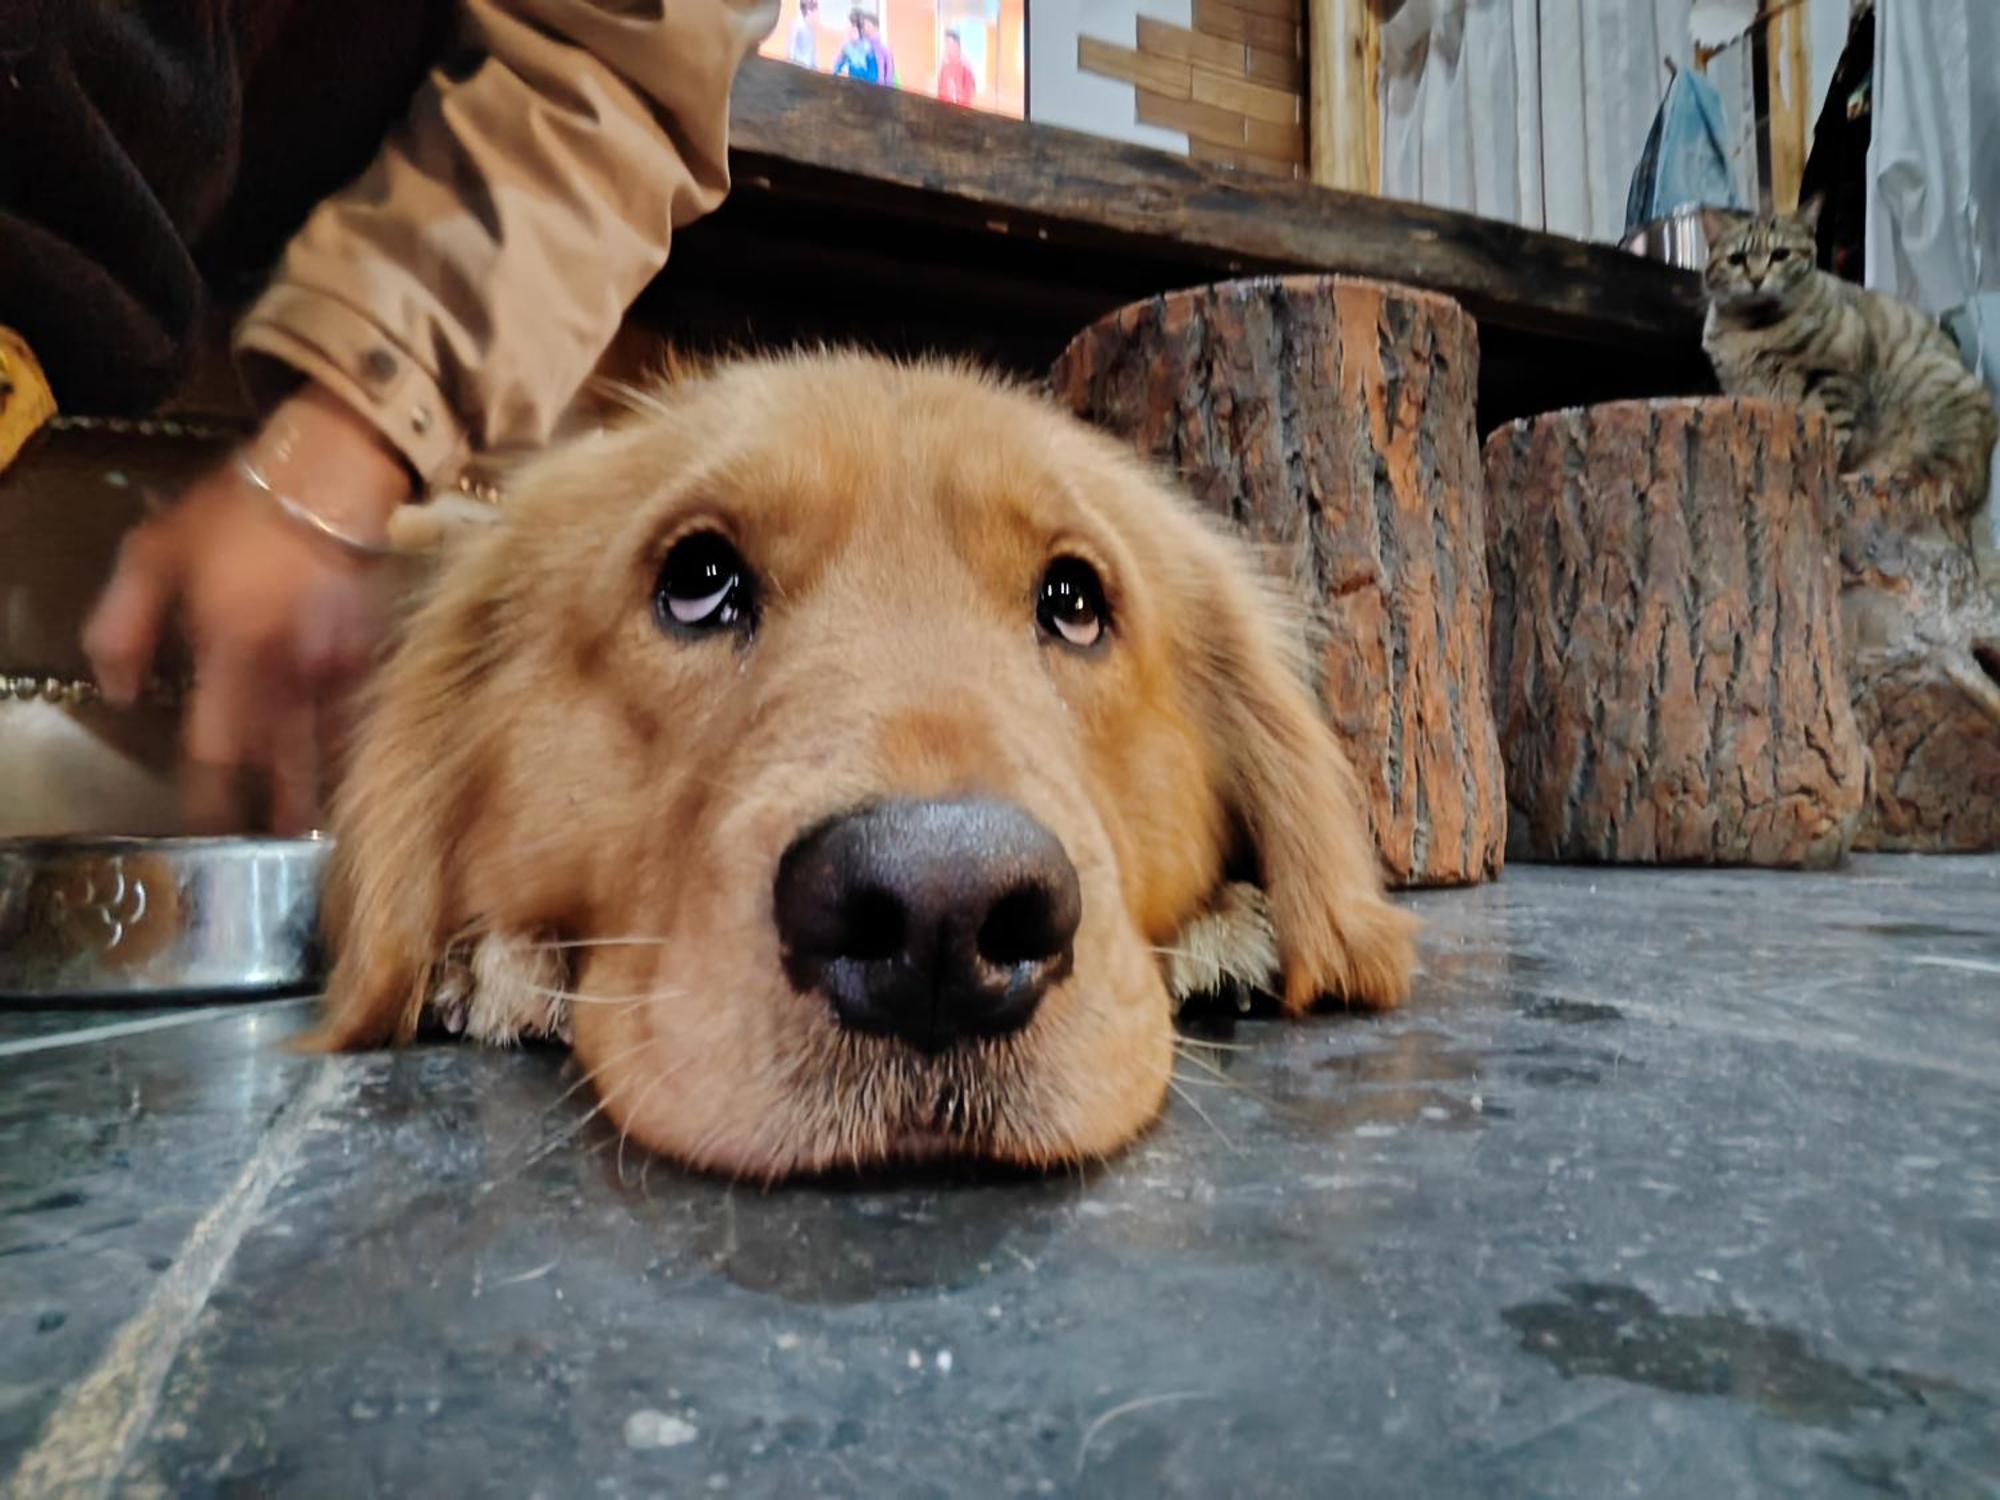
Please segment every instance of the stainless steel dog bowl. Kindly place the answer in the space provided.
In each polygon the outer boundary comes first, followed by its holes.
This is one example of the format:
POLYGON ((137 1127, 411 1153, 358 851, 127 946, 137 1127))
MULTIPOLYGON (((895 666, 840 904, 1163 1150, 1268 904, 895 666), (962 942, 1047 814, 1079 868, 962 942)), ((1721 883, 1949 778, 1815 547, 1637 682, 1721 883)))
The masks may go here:
POLYGON ((0 1001, 36 1003, 78 999, 155 1000, 166 997, 270 994, 311 988, 321 973, 317 933, 319 892, 332 841, 320 838, 92 838, 0 839, 0 1001))

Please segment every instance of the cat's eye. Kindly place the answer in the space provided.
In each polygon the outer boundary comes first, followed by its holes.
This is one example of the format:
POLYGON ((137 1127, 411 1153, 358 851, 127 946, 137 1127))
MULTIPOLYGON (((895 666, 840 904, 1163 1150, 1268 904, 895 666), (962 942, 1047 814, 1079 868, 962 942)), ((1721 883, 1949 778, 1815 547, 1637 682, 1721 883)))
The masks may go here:
POLYGON ((661 626, 678 633, 705 633, 729 629, 748 629, 754 624, 755 579, 740 553, 728 540, 715 532, 699 532, 682 539, 671 548, 659 572, 654 593, 654 612, 661 626))
POLYGON ((1741 267, 1747 264, 1747 258, 1744 252, 1738 251, 1730 254, 1727 258, 1729 265, 1741 267))
POLYGON ((1774 248, 1769 255, 1770 262, 1775 265, 1787 261, 1792 253, 1786 248, 1774 248))
POLYGON ((1079 558, 1063 557, 1052 562, 1043 577, 1037 596, 1037 623, 1048 638, 1078 649, 1088 649, 1100 643, 1110 622, 1102 584, 1094 568, 1079 558))

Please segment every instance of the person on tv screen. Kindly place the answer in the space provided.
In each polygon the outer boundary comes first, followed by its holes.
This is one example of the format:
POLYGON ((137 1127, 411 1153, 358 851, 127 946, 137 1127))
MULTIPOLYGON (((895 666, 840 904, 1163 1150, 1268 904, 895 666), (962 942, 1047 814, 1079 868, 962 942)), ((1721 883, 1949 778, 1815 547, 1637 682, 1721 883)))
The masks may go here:
POLYGON ((892 87, 899 86, 893 55, 881 35, 878 19, 874 13, 864 10, 861 13, 862 34, 876 57, 878 82, 892 87))
POLYGON ((864 29, 864 13, 858 9, 850 13, 850 36, 840 53, 832 70, 836 76, 856 78, 873 83, 882 81, 878 56, 866 37, 864 29))
POLYGON ((798 16, 788 38, 788 59, 792 64, 817 69, 817 22, 818 0, 799 0, 798 16))
POLYGON ((969 106, 973 104, 976 91, 976 84, 972 70, 963 58, 960 33, 955 29, 947 29, 944 38, 944 60, 938 76, 936 94, 940 100, 954 105, 969 106))

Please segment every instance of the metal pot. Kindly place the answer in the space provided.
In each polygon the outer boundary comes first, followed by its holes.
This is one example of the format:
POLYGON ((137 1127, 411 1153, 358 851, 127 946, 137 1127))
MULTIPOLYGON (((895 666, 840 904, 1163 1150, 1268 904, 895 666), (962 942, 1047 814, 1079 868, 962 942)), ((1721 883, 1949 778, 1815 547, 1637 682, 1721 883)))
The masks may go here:
POLYGON ((0 1001, 52 1002, 88 998, 156 1001, 165 997, 269 994, 309 990, 323 972, 317 938, 320 889, 332 842, 313 836, 301 839, 233 838, 94 838, 0 839, 0 1001))
POLYGON ((1633 231, 1623 242, 1623 248, 1635 254, 1683 269, 1699 271, 1705 268, 1709 256, 1699 208, 1682 208, 1665 217, 1646 222, 1633 231))

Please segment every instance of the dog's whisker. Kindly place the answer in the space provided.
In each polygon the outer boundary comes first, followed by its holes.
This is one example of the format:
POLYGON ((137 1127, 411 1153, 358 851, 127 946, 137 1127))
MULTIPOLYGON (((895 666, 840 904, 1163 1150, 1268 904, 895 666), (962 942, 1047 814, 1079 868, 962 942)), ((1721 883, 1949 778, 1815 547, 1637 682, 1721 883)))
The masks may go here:
POLYGON ((624 1090, 620 1087, 600 1096, 596 1104, 578 1119, 538 1145, 533 1151, 511 1170, 484 1183, 478 1191, 484 1193, 515 1179, 581 1133, 624 1090))
POLYGON ((617 1155, 617 1175, 621 1187, 628 1187, 624 1165, 625 1144, 629 1138, 632 1124, 658 1089, 676 1077, 697 1059, 691 1055, 652 1077, 646 1088, 640 1093, 619 1132, 617 1155))
POLYGON ((1198 1068, 1212 1077, 1240 1088, 1245 1087, 1240 1081, 1234 1079, 1223 1069, 1211 1061, 1193 1054, 1176 1051, 1179 1060, 1198 1068))
POLYGON ((537 1123, 583 1089, 590 1085, 608 1063, 585 1072, 552 1102, 536 1115, 537 1123))
POLYGON ((572 939, 549 939, 537 940, 529 946, 542 951, 552 951, 607 947, 638 947, 667 945, 671 939, 663 936, 628 935, 572 939))
POLYGON ((596 993, 576 989, 566 985, 546 985, 523 981, 521 989, 540 998, 587 1004, 626 1006, 650 1000, 683 1000, 689 998, 691 992, 681 986, 671 985, 655 986, 626 995, 596 993))
POLYGON ((558 1000, 573 1004, 627 1007, 648 1001, 682 999, 687 998, 687 992, 676 987, 666 987, 649 990, 627 996, 586 993, 561 987, 525 985, 524 990, 541 998, 558 1000))
MULTIPOLYGON (((637 1102, 641 1108, 653 1092, 684 1070, 693 1059, 689 1058, 664 1071, 650 1076, 639 1074, 603 1094, 595 1105, 581 1117, 542 1145, 516 1172, 523 1171, 581 1133, 635 1084, 644 1085, 637 1102)), ((608 1068, 624 1062, 651 1044, 648 1038, 641 1040, 590 1071, 581 1082, 592 1081, 608 1068)), ((629 1118, 619 1135, 621 1150, 624 1137, 630 1132, 629 1118)))
POLYGON ((1184 1090, 1176 1080, 1169 1078, 1168 1088, 1202 1120, 1230 1152, 1240 1154, 1241 1148, 1216 1122, 1198 1100, 1184 1090))
MULTIPOLYGON (((535 1118, 538 1124, 581 1090, 593 1084, 607 1071, 628 1061, 652 1045, 652 1038, 640 1037, 625 1047, 586 1070, 553 1101, 538 1112, 535 1118)), ((602 1108, 601 1104, 586 1117, 584 1124, 602 1108)), ((576 1133, 573 1129, 560 1138, 568 1138, 576 1133)), ((523 1140, 522 1146, 529 1145, 523 1140)))
MULTIPOLYGON (((1207 1059, 1176 1050, 1178 1059, 1200 1069, 1211 1076, 1207 1086, 1218 1087, 1240 1093, 1256 1101, 1270 1112, 1286 1119, 1299 1120, 1304 1118, 1296 1109, 1283 1103, 1276 1097, 1234 1077, 1207 1059)), ((1203 1081, 1177 1076, 1185 1083, 1194 1084, 1203 1081)))
POLYGON ((1177 1073, 1173 1075, 1174 1081, 1184 1086, 1202 1088, 1225 1089, 1237 1092, 1248 1092, 1242 1086, 1214 1079, 1192 1077, 1177 1073))
MULTIPOLYGON (((554 1100, 535 1113, 534 1121, 537 1125, 581 1090, 588 1086, 607 1068, 621 1062, 647 1045, 647 1039, 642 1038, 631 1046, 595 1067, 585 1071, 554 1100)), ((527 1145, 525 1139, 520 1145, 527 1145)))
POLYGON ((1184 1033, 1177 1033, 1172 1040, 1177 1048, 1182 1046, 1197 1047, 1208 1050, 1227 1052, 1254 1052, 1262 1049, 1252 1044, 1227 1043, 1190 1036, 1184 1033))
MULTIPOLYGON (((619 1132, 617 1152, 617 1175, 620 1188, 628 1188, 624 1162, 624 1156, 633 1121, 671 1074, 664 1074, 656 1077, 638 1096, 633 1110, 629 1112, 619 1132)), ((640 1190, 644 1195, 644 1171, 642 1167, 640 1190)))

